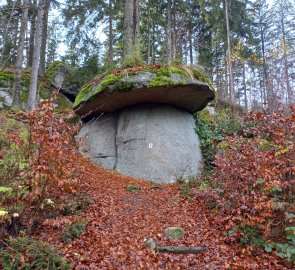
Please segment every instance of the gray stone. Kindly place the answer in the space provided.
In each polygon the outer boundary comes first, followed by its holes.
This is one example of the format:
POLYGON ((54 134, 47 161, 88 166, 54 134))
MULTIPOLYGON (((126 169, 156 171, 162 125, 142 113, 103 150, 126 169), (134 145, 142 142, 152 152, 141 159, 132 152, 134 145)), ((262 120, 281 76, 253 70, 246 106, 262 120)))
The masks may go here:
POLYGON ((85 124, 79 132, 78 136, 81 141, 80 147, 80 151, 82 152, 96 164, 108 169, 114 169, 116 162, 116 144, 115 146, 116 137, 117 113, 109 113, 111 114, 102 115, 96 119, 85 124))
POLYGON ((164 229, 164 235, 168 238, 177 240, 183 237, 185 233, 185 231, 180 227, 168 227, 164 229))
POLYGON ((0 88, 0 109, 1 109, 5 106, 10 106, 8 107, 12 106, 13 98, 12 99, 11 89, 7 88, 0 88))
POLYGON ((49 66, 46 72, 46 75, 51 85, 61 93, 67 97, 73 103, 75 99, 80 89, 81 88, 74 83, 72 83, 72 79, 75 75, 75 70, 71 67, 65 63, 58 61, 54 63, 50 66, 49 66))
POLYGON ((124 174, 161 183, 174 183, 179 179, 198 175, 201 171, 201 154, 198 137, 194 130, 195 126, 194 120, 191 114, 168 105, 147 105, 129 108, 121 112, 118 120, 116 141, 117 151, 117 159, 116 170, 124 174))
POLYGON ((106 114, 84 125, 79 134, 79 138, 85 137, 81 151, 97 164, 110 169, 114 168, 123 174, 152 181, 159 183, 174 183, 179 179, 200 175, 202 168, 202 159, 201 152, 197 135, 194 130, 195 126, 193 116, 187 112, 168 105, 145 105, 128 108, 116 114, 112 113, 106 114))

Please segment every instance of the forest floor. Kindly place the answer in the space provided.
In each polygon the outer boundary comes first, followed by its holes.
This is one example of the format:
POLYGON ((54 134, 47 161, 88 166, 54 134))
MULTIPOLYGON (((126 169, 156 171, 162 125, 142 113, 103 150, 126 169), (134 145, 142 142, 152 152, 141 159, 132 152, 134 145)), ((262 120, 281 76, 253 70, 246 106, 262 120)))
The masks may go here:
POLYGON ((128 269, 132 270, 139 269, 213 269, 286 269, 278 258, 273 255, 269 255, 258 249, 250 251, 236 244, 229 245, 225 242, 224 231, 220 222, 222 218, 217 211, 209 210, 200 199, 196 197, 185 199, 181 194, 180 184, 172 185, 156 185, 150 182, 123 176, 115 172, 96 167, 87 160, 79 157, 81 165, 85 174, 85 179, 79 190, 87 193, 94 201, 86 210, 76 215, 47 220, 39 231, 35 235, 61 249, 66 257, 75 264, 75 269, 128 269), (164 253, 157 253, 146 246, 143 239, 151 237, 160 245, 193 246, 207 246, 207 252, 197 255, 179 255, 164 253), (85 233, 80 237, 66 243, 61 242, 60 232, 65 225, 73 223, 84 217, 88 222, 85 233), (169 240, 164 237, 163 229, 172 226, 180 226, 186 231, 183 238, 179 240, 169 240), (130 184, 140 186, 142 190, 134 192, 128 192, 125 187, 130 184))

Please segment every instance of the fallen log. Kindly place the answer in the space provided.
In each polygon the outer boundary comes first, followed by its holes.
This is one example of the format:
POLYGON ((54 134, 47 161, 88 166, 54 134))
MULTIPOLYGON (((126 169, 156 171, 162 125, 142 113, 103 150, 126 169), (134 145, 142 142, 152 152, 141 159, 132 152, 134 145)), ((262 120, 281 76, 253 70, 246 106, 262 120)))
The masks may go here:
POLYGON ((148 247, 157 252, 162 252, 160 253, 166 252, 178 254, 199 254, 204 252, 208 249, 205 247, 200 246, 192 247, 174 246, 157 246, 156 241, 151 238, 147 238, 149 239, 145 239, 145 242, 148 247))

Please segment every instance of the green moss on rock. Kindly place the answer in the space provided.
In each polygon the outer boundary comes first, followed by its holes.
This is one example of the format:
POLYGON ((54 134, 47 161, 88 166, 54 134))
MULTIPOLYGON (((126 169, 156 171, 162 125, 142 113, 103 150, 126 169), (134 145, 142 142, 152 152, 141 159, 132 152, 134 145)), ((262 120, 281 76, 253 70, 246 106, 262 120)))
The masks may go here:
POLYGON ((170 86, 175 84, 175 80, 171 78, 169 78, 165 76, 160 76, 158 77, 157 77, 148 84, 149 89, 151 87, 170 86))
POLYGON ((100 86, 100 90, 99 92, 103 91, 109 86, 114 84, 120 80, 122 76, 117 76, 113 74, 108 75, 102 82, 101 80, 100 86))
POLYGON ((135 84, 132 80, 132 77, 137 75, 141 73, 148 72, 153 74, 154 78, 150 81, 144 85, 150 88, 155 87, 167 86, 171 86, 176 84, 185 85, 187 82, 187 80, 191 80, 194 78, 205 83, 209 84, 212 89, 214 89, 211 82, 205 75, 195 68, 191 67, 187 67, 179 65, 174 65, 170 66, 166 65, 149 65, 144 66, 139 66, 136 68, 128 68, 120 70, 112 70, 110 74, 94 78, 93 80, 84 85, 79 93, 76 98, 74 105, 75 108, 82 103, 90 100, 94 98, 98 93, 102 93, 104 91, 111 91, 115 92, 126 91, 130 91, 135 88, 135 84), (130 81, 122 79, 126 73, 131 78, 130 81), (175 73, 181 77, 179 79, 175 79, 175 73))
MULTIPOLYGON (((38 84, 37 88, 38 96, 43 99, 51 98, 53 94, 53 90, 50 84, 46 78, 40 76, 38 79, 38 84)), ((30 82, 30 77, 31 75, 29 70, 22 70, 21 77, 21 90, 20 99, 21 103, 26 103, 28 99, 28 95, 30 82)), ((0 89, 1 87, 5 88, 9 88, 11 93, 12 93, 14 77, 14 72, 16 72, 12 69, 6 69, 2 71, 0 71, 0 89)), ((58 96, 57 105, 60 107, 69 107, 72 105, 71 104, 65 96, 61 95, 58 96)))
POLYGON ((69 68, 67 64, 61 61, 55 61, 53 64, 48 67, 45 74, 47 78, 51 79, 54 78, 55 75, 57 70, 60 68, 68 69, 69 68))
POLYGON ((174 239, 178 240, 179 239, 183 237, 185 233, 185 232, 182 228, 178 227, 169 227, 164 230, 164 233, 167 238, 174 239))
POLYGON ((184 70, 180 68, 175 66, 171 66, 171 68, 170 68, 172 72, 173 73, 177 74, 183 77, 188 78, 189 76, 189 74, 184 70))
POLYGON ((201 71, 195 68, 192 68, 192 73, 193 71, 194 78, 200 81, 207 83, 211 88, 215 93, 216 91, 212 83, 208 77, 204 75, 201 71))
POLYGON ((88 92, 89 93, 91 91, 92 87, 93 86, 89 83, 88 83, 84 85, 81 90, 78 94, 76 98, 73 106, 75 107, 79 105, 79 104, 85 100, 86 100, 85 98, 88 92))
POLYGON ((158 73, 156 73, 158 77, 166 76, 169 77, 172 75, 172 70, 168 67, 164 67, 158 71, 156 72, 158 73))

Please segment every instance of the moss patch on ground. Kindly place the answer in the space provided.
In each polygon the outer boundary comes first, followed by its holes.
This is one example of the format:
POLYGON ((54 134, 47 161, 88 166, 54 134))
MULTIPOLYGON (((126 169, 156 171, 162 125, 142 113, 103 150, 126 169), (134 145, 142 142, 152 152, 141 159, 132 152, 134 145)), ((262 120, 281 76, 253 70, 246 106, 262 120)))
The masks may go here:
POLYGON ((187 79, 195 79, 203 82, 208 84, 213 90, 214 88, 211 82, 202 72, 197 69, 193 67, 188 67, 180 65, 158 65, 141 65, 129 68, 118 70, 113 70, 108 74, 104 74, 100 76, 95 78, 89 82, 84 85, 81 90, 78 94, 74 103, 74 107, 78 107, 82 102, 86 102, 94 98, 98 93, 102 93, 104 91, 112 91, 116 92, 127 91, 131 91, 134 87, 134 83, 121 80, 124 77, 128 78, 128 77, 132 78, 134 76, 144 72, 149 72, 154 74, 157 76, 146 85, 151 88, 151 87, 170 86, 176 84, 175 77, 172 76, 176 74, 181 77, 178 83, 185 86, 187 79))

